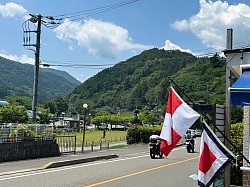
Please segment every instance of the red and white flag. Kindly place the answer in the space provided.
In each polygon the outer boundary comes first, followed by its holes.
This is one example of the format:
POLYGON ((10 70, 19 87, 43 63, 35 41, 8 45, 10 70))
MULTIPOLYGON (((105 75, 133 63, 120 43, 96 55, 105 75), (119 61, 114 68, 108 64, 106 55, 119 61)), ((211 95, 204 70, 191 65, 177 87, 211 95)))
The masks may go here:
POLYGON ((225 146, 216 136, 206 123, 204 120, 203 130, 202 137, 201 135, 200 156, 199 164, 198 177, 198 185, 202 187, 207 187, 211 185, 217 175, 222 172, 225 168, 234 158, 235 157, 225 146))
POLYGON ((171 86, 168 97, 168 100, 165 117, 164 122, 160 136, 162 140, 160 149, 166 157, 185 134, 186 132, 200 116, 200 115, 185 103, 175 91, 171 86))

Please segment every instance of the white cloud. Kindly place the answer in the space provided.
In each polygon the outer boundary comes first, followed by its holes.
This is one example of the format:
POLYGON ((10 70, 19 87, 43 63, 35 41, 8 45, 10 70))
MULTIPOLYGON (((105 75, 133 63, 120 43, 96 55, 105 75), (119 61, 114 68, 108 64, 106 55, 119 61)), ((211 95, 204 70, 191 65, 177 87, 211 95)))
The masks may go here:
POLYGON ((225 49, 226 43, 226 33, 228 28, 232 28, 234 31, 234 40, 235 44, 242 42, 248 42, 249 40, 250 18, 250 7, 242 3, 234 5, 229 5, 228 2, 224 1, 223 2, 219 0, 215 1, 208 0, 208 1, 204 0, 200 0, 200 11, 195 15, 188 19, 179 20, 172 24, 172 27, 180 31, 189 30, 195 34, 202 42, 204 44, 208 47, 213 48, 217 50, 221 50, 225 49))
POLYGON ((131 39, 127 30, 121 27, 111 23, 91 19, 84 22, 85 23, 77 22, 72 22, 67 20, 56 29, 55 30, 56 34, 59 39, 69 43, 72 45, 75 41, 78 45, 87 49, 89 53, 95 56, 107 58, 117 58, 122 51, 129 50, 144 50, 152 47, 141 44, 133 43, 132 37, 131 39))
POLYGON ((13 17, 18 16, 23 17, 27 16, 28 12, 24 7, 15 3, 11 2, 10 3, 6 3, 5 5, 0 4, 0 13, 1 13, 3 17, 13 17))
POLYGON ((188 49, 183 49, 179 46, 175 44, 168 40, 165 41, 165 46, 161 48, 163 49, 166 50, 179 50, 183 52, 192 53, 192 51, 188 49))
POLYGON ((23 63, 30 64, 34 65, 34 61, 36 61, 34 59, 29 57, 26 55, 24 55, 18 56, 4 53, 0 53, 0 56, 10 60, 19 62, 23 63))
POLYGON ((189 27, 188 22, 187 20, 182 20, 174 22, 171 26, 176 29, 180 31, 188 30, 189 27))

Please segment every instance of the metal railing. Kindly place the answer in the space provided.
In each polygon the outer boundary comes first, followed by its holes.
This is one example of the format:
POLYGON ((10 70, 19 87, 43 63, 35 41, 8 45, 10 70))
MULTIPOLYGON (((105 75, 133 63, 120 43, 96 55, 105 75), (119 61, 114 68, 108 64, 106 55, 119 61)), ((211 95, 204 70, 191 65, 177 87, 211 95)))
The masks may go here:
POLYGON ((59 147, 60 153, 72 153, 72 151, 75 155, 76 151, 76 136, 56 136, 56 141, 59 147))

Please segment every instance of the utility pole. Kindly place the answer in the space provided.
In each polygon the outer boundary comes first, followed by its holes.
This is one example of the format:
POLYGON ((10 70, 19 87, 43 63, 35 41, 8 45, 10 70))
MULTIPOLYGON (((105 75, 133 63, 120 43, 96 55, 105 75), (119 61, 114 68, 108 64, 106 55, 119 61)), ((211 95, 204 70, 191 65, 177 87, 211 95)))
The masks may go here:
POLYGON ((39 66, 40 48, 40 44, 41 26, 41 15, 38 15, 37 18, 37 30, 36 45, 35 58, 34 73, 34 77, 33 94, 32 112, 32 119, 34 123, 36 120, 36 110, 37 106, 38 88, 38 82, 39 66))
POLYGON ((40 59, 39 61, 40 55, 40 45, 41 27, 42 23, 46 28, 53 29, 57 27, 61 24, 62 19, 61 18, 57 19, 51 16, 45 16, 45 17, 39 14, 29 14, 31 17, 24 22, 22 26, 23 26, 24 37, 23 38, 24 43, 23 45, 26 49, 31 50, 35 52, 34 76, 33 89, 32 113, 32 118, 33 122, 36 122, 37 99, 38 97, 38 85, 39 71, 39 67, 40 59), (31 33, 36 33, 36 43, 31 43, 31 33), (30 22, 34 24, 36 29, 37 30, 30 30, 30 22))
MULTIPOLYGON (((231 102, 230 93, 228 89, 231 85, 231 71, 227 66, 226 68, 226 102, 225 119, 225 135, 230 141, 231 139, 231 102)), ((231 29, 227 29, 227 50, 232 50, 233 32, 233 30, 231 29)), ((231 164, 228 164, 228 165, 225 170, 225 186, 228 187, 230 186, 230 177, 231 179, 230 170, 231 164)), ((225 141, 225 143, 226 147, 230 149, 230 143, 227 141, 225 141)))
POLYGON ((30 48, 33 47, 31 46, 35 47, 35 56, 34 73, 33 92, 32 111, 32 118, 33 122, 36 122, 36 112, 37 106, 38 88, 39 67, 40 47, 40 40, 41 30, 42 16, 40 15, 36 15, 30 14, 31 18, 28 20, 26 21, 30 21, 33 23, 37 23, 37 30, 33 31, 27 30, 23 31, 27 34, 28 34, 29 38, 24 38, 24 40, 25 44, 22 46, 30 48), (36 44, 30 44, 30 36, 29 36, 31 32, 35 32, 36 34, 36 44), (28 41, 29 43, 26 42, 28 41))

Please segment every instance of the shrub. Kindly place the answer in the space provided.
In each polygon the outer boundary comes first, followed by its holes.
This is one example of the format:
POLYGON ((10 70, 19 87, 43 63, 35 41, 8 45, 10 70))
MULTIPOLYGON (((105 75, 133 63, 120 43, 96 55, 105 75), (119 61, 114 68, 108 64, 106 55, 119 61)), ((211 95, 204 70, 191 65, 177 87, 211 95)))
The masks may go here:
MULTIPOLYGON (((235 123, 237 124, 232 124, 231 129, 231 138, 232 142, 235 147, 236 148, 232 147, 231 151, 236 155, 242 155, 243 153, 243 123, 235 123)), ((237 158, 237 161, 234 161, 234 162, 231 166, 231 184, 241 186, 242 184, 242 170, 240 170, 240 168, 243 164, 243 159, 241 156, 237 158), (237 165, 236 163, 237 162, 237 165)))
POLYGON ((151 127, 137 126, 139 127, 134 126, 132 127, 130 127, 127 132, 127 138, 126 136, 127 142, 127 144, 142 143, 149 143, 149 138, 153 133, 154 130, 156 132, 154 133, 160 135, 161 130, 160 127, 160 126, 155 127, 151 127))

